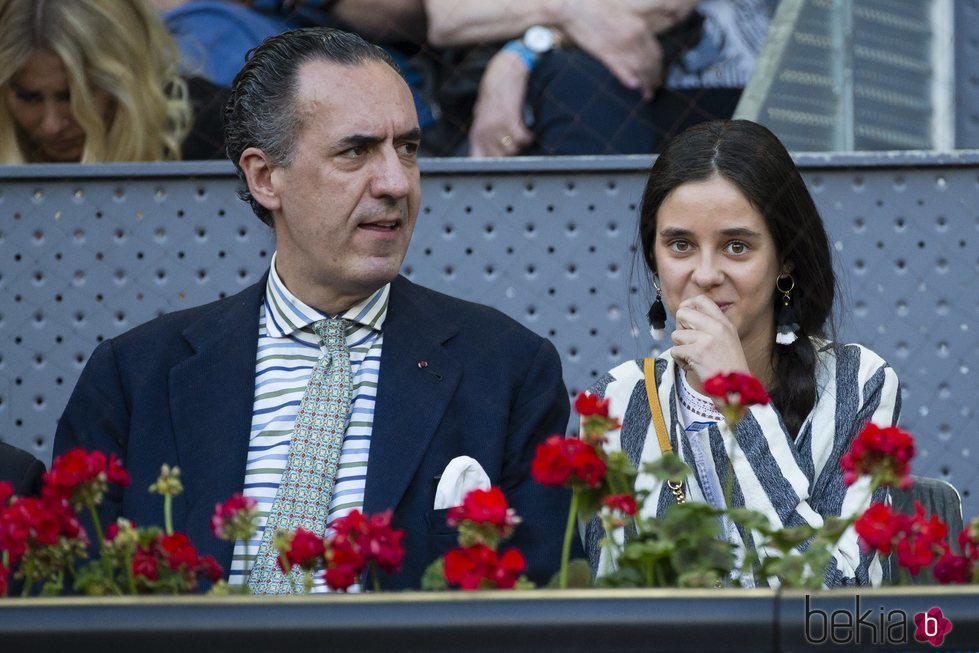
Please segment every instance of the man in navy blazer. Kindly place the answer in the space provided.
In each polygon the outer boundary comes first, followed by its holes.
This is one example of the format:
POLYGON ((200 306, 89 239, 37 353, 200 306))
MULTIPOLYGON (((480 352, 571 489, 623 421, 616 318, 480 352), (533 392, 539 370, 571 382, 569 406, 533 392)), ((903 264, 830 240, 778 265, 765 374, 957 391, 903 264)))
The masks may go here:
MULTIPOLYGON (((239 193, 275 232, 274 280, 308 310, 334 317, 387 289, 388 299, 380 356, 362 509, 368 515, 393 508, 393 526, 404 529, 406 554, 401 573, 381 580, 387 588, 417 587, 428 564, 455 544, 456 532, 445 523, 445 506, 435 507, 436 488, 448 463, 458 456, 474 457, 494 485, 499 485, 523 520, 510 543, 525 553, 530 578, 544 583, 557 568, 570 495, 560 489, 542 487, 528 476, 537 442, 566 428, 570 408, 554 346, 497 311, 422 288, 398 275, 420 205, 420 180, 416 156, 420 134, 410 91, 384 52, 350 34, 332 30, 299 30, 271 38, 256 50, 235 81, 226 112, 226 142, 243 184, 239 193)), ((256 362, 271 286, 267 278, 236 295, 201 307, 168 314, 100 344, 84 369, 57 429, 55 454, 77 446, 118 453, 134 478, 130 488, 110 492, 101 510, 105 522, 121 515, 143 524, 163 524, 162 499, 147 492, 164 463, 179 466, 185 490, 173 504, 174 526, 228 569, 234 546, 212 536, 209 523, 216 504, 244 488, 256 412, 256 362)))

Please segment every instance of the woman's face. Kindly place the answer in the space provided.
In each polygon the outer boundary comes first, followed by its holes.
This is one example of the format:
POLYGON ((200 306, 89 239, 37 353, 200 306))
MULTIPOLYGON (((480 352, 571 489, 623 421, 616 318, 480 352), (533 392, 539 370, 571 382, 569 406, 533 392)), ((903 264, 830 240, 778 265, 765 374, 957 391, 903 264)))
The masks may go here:
MULTIPOLYGON (((9 109, 16 123, 39 153, 42 160, 50 162, 76 162, 81 159, 86 137, 85 132, 75 119, 70 106, 70 92, 68 75, 60 57, 52 50, 40 49, 34 51, 22 68, 14 75, 5 90, 9 109)), ((94 98, 98 112, 107 121, 111 113, 111 97, 102 91, 96 91, 94 98)))
POLYGON ((654 251, 664 302, 672 315, 683 300, 703 294, 718 306, 737 331, 746 355, 751 351, 765 351, 774 342, 773 323, 774 315, 773 294, 777 277, 781 271, 775 244, 764 219, 734 184, 719 176, 707 180, 682 184, 669 194, 660 206, 657 217, 654 251))

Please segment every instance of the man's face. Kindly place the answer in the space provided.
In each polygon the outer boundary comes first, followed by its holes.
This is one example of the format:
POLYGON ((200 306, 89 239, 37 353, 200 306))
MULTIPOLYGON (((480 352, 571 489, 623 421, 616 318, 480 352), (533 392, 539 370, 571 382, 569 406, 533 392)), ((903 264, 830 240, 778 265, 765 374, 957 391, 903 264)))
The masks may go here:
POLYGON ((272 167, 270 181, 274 194, 272 209, 277 245, 277 271, 289 289, 305 302, 334 315, 396 278, 409 244, 420 202, 420 179, 416 155, 421 135, 412 97, 406 84, 392 68, 381 61, 349 66, 318 60, 305 63, 299 70, 297 99, 300 127, 290 165, 272 167))

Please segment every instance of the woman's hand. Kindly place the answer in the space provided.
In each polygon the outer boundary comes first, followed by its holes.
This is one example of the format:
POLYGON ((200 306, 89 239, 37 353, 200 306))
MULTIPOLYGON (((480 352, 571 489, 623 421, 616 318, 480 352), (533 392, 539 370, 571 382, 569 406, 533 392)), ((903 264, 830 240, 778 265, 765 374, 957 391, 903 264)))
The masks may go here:
POLYGON ((702 294, 680 302, 675 315, 676 327, 671 336, 674 346, 671 353, 674 359, 686 372, 695 374, 697 380, 701 382, 719 373, 738 372, 750 372, 739 336, 735 327, 715 303, 702 294))

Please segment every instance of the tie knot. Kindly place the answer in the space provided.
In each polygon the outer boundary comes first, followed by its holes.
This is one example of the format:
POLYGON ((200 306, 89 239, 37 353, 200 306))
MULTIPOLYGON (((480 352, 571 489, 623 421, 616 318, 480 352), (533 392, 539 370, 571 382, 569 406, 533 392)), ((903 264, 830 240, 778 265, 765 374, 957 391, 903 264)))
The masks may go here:
POLYGON ((345 334, 347 322, 348 321, 338 318, 320 320, 312 324, 312 328, 320 340, 321 344, 331 350, 335 348, 345 346, 345 334))

